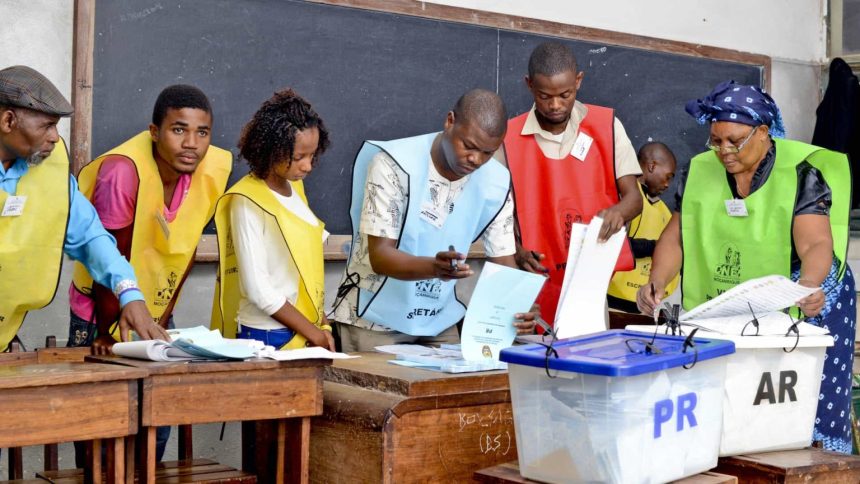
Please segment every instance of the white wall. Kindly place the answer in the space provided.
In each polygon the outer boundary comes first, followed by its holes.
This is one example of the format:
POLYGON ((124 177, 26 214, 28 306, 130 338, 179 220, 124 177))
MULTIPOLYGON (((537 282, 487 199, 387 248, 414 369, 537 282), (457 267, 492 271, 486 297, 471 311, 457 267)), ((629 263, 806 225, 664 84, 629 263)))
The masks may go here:
MULTIPOLYGON (((0 65, 0 69, 15 65, 27 65, 42 73, 71 101, 72 73, 73 0, 0 0, 0 65)), ((69 118, 60 121, 60 135, 69 140, 69 118)))
POLYGON ((706 0, 603 0, 596 2, 569 0, 431 0, 427 2, 480 10, 665 39, 705 45, 770 56, 773 60, 771 92, 783 112, 789 137, 804 141, 811 140, 815 122, 815 110, 819 101, 819 65, 826 60, 825 0, 722 0, 718 2, 706 0))

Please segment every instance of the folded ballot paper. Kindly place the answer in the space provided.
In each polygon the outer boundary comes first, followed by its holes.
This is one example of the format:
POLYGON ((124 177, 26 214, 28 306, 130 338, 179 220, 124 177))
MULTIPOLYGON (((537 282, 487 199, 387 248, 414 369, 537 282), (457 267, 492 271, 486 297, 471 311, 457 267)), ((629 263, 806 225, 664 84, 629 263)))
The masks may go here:
POLYGON ((223 360, 242 360, 255 357, 272 359, 280 361, 307 359, 338 359, 351 357, 342 353, 334 353, 322 348, 306 348, 294 350, 278 351, 262 342, 248 339, 224 339, 219 331, 208 329, 202 325, 190 328, 174 329, 167 331, 173 341, 149 340, 115 343, 111 351, 118 356, 155 361, 223 360))

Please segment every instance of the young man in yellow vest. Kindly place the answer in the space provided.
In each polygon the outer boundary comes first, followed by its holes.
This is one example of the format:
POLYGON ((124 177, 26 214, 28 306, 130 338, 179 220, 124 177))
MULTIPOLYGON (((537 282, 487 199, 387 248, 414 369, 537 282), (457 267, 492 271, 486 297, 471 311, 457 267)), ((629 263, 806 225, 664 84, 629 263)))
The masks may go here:
MULTIPOLYGON (((193 263, 193 257, 203 229, 212 216, 216 201, 224 192, 232 164, 232 155, 227 151, 210 145, 212 122, 212 110, 207 96, 195 86, 175 85, 163 90, 156 101, 149 130, 140 133, 96 159, 81 170, 79 177, 80 189, 92 202, 106 228, 116 237, 120 251, 134 266, 150 311, 162 327, 168 327, 173 309, 184 281, 193 263)), ((95 284, 84 266, 76 265, 70 293, 71 318, 69 346, 92 345, 95 353, 107 353, 117 336, 112 327, 117 315, 116 299, 99 284, 95 284), (93 337, 96 322, 98 337, 93 337)))
MULTIPOLYGON (((631 221, 628 230, 628 235, 635 260, 635 267, 632 271, 617 272, 610 283, 608 291, 608 303, 610 308, 639 315, 636 299, 638 288, 648 283, 652 256, 658 239, 671 218, 671 211, 660 196, 669 186, 674 176, 676 165, 676 160, 673 153, 665 144, 658 142, 650 142, 642 146, 638 153, 638 160, 643 174, 638 177, 639 189, 643 199, 643 212, 631 221)), ((667 295, 672 293, 677 286, 679 277, 677 275, 666 288, 667 295)))
POLYGON ((144 339, 168 339, 166 332, 155 324, 145 304, 132 267, 117 251, 115 239, 105 231, 92 205, 79 191, 75 180, 70 174, 70 166, 65 144, 57 133, 59 118, 72 115, 72 107, 51 82, 35 70, 24 66, 13 66, 0 71, 0 205, 2 209, 0 216, 0 351, 4 351, 16 335, 28 311, 44 307, 52 300, 58 283, 63 253, 83 264, 119 303, 118 318, 121 336, 126 339, 131 328, 144 339))
MULTIPOLYGON (((90 163, 79 174, 80 189, 92 202, 105 226, 116 238, 119 249, 135 269, 150 312, 163 328, 172 327, 172 312, 183 284, 193 264, 194 254, 204 227, 212 217, 217 200, 224 193, 232 165, 231 152, 210 145, 213 116, 208 97, 195 86, 173 85, 163 90, 157 98, 148 131, 143 131, 90 163)), ((70 290, 71 315, 69 346, 93 345, 93 353, 108 353, 118 335, 112 325, 117 319, 117 299, 100 284, 94 284, 86 268, 77 264, 70 290), (97 324, 97 337, 93 338, 94 320, 97 324)), ((157 433, 156 457, 160 461, 169 433, 169 427, 161 427, 157 433)))

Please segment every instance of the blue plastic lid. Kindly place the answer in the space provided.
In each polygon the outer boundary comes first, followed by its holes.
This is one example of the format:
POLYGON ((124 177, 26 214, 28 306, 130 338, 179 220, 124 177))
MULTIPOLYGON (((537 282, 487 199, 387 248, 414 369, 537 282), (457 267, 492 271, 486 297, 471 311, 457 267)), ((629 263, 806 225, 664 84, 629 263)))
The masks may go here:
MULTIPOLYGON (((657 335, 650 333, 620 330, 611 330, 586 336, 556 341, 552 346, 559 356, 551 354, 548 359, 550 369, 572 372, 608 376, 631 376, 663 370, 706 360, 734 353, 736 349, 732 341, 693 337, 695 347, 683 352, 685 336, 657 335), (651 347, 660 351, 645 352, 646 343, 650 343, 653 337, 655 341, 651 347)), ((539 344, 530 344, 504 349, 500 355, 500 360, 512 364, 545 368, 547 363, 547 348, 539 344)))

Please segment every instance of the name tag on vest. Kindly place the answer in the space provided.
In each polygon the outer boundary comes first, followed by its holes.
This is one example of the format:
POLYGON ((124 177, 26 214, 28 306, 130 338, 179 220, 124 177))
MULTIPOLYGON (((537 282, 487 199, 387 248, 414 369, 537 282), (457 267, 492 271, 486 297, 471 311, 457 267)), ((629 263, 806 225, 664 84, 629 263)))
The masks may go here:
POLYGON ((19 216, 23 214, 24 207, 28 196, 13 196, 9 195, 6 200, 2 212, 2 216, 6 217, 9 216, 19 216))
POLYGON ((593 138, 586 134, 581 132, 579 132, 576 139, 570 154, 575 158, 581 161, 585 161, 586 157, 591 146, 593 142, 593 138))
POLYGON ((170 229, 167 221, 161 213, 156 213, 156 219, 165 237, 165 239, 169 239, 170 235, 170 229))
POLYGON ((442 228, 444 222, 447 217, 447 213, 441 213, 433 203, 428 200, 423 203, 421 207, 420 214, 421 219, 437 228, 442 228))
POLYGON ((728 200, 725 200, 726 210, 728 215, 734 217, 744 217, 748 216, 748 212, 744 201, 739 199, 732 199, 728 200))

